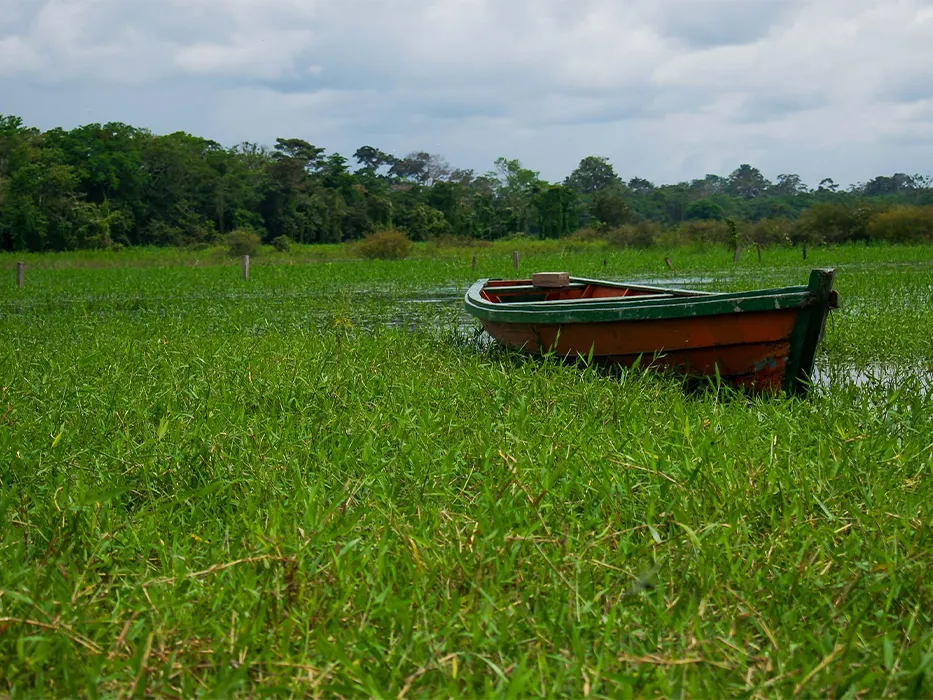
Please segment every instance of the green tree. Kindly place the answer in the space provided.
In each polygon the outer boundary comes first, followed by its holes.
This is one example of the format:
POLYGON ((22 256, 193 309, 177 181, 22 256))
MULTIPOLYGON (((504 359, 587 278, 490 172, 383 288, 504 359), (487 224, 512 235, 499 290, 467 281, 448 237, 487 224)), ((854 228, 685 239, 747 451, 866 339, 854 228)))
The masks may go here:
POLYGON ((629 221, 631 217, 631 212, 620 187, 611 187, 602 189, 596 192, 593 198, 593 213, 597 220, 612 227, 617 227, 629 221))
POLYGON ((771 183, 767 181, 758 169, 746 164, 742 164, 728 176, 728 192, 734 196, 747 199, 758 197, 764 194, 769 188, 771 183))
POLYGON ((685 212, 685 218, 689 220, 722 220, 725 216, 725 212, 721 205, 710 199, 702 199, 691 203, 687 208, 685 212))
POLYGON ((587 156, 581 160, 579 165, 565 180, 564 185, 577 193, 585 195, 592 195, 600 190, 611 187, 618 187, 621 182, 609 160, 605 157, 587 156))
POLYGON ((799 175, 793 174, 779 174, 776 182, 768 188, 767 194, 782 197, 793 196, 807 192, 808 188, 802 181, 799 175))
POLYGON ((362 146, 355 151, 354 156, 355 160, 360 164, 362 171, 373 176, 378 176, 381 169, 385 167, 390 168, 398 161, 395 157, 371 146, 362 146))
POLYGON ((495 190, 498 218, 502 233, 527 233, 533 218, 533 197, 544 184, 539 177, 539 173, 523 167, 519 160, 500 157, 495 162, 496 170, 488 174, 495 190))
POLYGON ((533 203, 536 214, 536 227, 540 238, 557 238, 571 231, 578 218, 577 210, 578 196, 576 192, 570 188, 562 185, 544 185, 537 190, 533 198, 533 203))

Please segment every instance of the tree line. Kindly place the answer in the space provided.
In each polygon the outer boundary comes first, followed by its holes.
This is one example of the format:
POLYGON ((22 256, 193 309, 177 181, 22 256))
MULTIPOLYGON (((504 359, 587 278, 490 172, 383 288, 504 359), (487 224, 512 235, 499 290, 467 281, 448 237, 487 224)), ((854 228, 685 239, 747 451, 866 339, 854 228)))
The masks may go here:
POLYGON ((759 226, 764 222, 778 222, 794 235, 823 236, 840 240, 870 237, 872 218, 895 211, 911 231, 895 231, 888 239, 933 238, 933 183, 929 177, 899 173, 842 188, 828 177, 811 189, 796 174, 782 174, 772 183, 756 168, 744 163, 727 176, 711 175, 688 182, 658 185, 640 177, 621 178, 607 158, 589 155, 561 182, 549 182, 519 161, 500 157, 486 174, 452 167, 442 156, 420 151, 397 157, 368 144, 357 149, 350 159, 297 138, 279 138, 271 148, 248 142, 232 147, 182 132, 161 135, 120 123, 90 124, 72 129, 39 130, 25 125, 20 117, 0 115, 0 250, 46 251, 143 245, 187 245, 213 242, 235 230, 254 231, 266 242, 328 243, 357 240, 374 231, 393 227, 416 241, 452 236, 488 240, 519 234, 553 239, 580 231, 607 231, 628 227, 670 228, 729 219, 759 226))

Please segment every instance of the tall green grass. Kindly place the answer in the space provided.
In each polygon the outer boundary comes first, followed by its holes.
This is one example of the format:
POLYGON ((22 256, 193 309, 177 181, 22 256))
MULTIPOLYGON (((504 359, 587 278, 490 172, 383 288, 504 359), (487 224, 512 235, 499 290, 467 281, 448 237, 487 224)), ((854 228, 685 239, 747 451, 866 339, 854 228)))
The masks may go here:
POLYGON ((917 261, 925 249, 842 247, 757 261, 743 257, 734 271, 729 253, 680 251, 671 274, 656 253, 603 255, 600 251, 530 255, 529 267, 617 277, 694 276, 697 285, 721 289, 804 283, 809 265, 838 264, 842 307, 829 323, 819 362, 837 377, 806 400, 751 398, 715 388, 689 392, 671 378, 636 370, 612 373, 528 358, 477 342, 456 301, 474 277, 512 275, 510 260, 482 259, 475 274, 463 260, 254 266, 246 282, 230 267, 30 270, 25 289, 0 284, 0 687, 10 695, 255 694, 414 696, 458 695, 929 696, 933 661, 930 504, 933 493, 933 397, 919 372, 933 361, 933 265, 917 261), (895 383, 847 381, 849 368, 881 363, 907 369, 895 383))
MULTIPOLYGON (((587 240, 575 237, 542 240, 520 237, 491 242, 468 239, 454 242, 436 241, 414 243, 407 264, 414 265, 428 261, 469 269, 474 255, 481 269, 511 270, 512 251, 519 252, 521 261, 572 261, 579 265, 583 259, 593 270, 602 269, 604 259, 611 269, 626 270, 633 266, 667 272, 664 257, 670 257, 678 270, 709 269, 710 265, 731 265, 734 251, 719 245, 699 242, 687 246, 677 239, 671 245, 658 243, 648 248, 618 247, 603 239, 587 240)), ((0 252, 0 269, 13 268, 16 262, 25 262, 30 269, 87 269, 239 266, 239 257, 231 256, 226 246, 219 245, 188 248, 154 247, 132 247, 119 250, 85 250, 57 253, 0 252)), ((875 242, 871 244, 811 245, 804 260, 800 246, 788 247, 777 244, 760 248, 762 262, 758 263, 758 249, 750 243, 745 243, 738 265, 739 269, 766 266, 784 266, 832 263, 916 262, 928 256, 929 245, 896 245, 875 242)), ((252 266, 350 262, 363 261, 356 242, 339 244, 292 245, 286 252, 266 244, 251 259, 252 266)))

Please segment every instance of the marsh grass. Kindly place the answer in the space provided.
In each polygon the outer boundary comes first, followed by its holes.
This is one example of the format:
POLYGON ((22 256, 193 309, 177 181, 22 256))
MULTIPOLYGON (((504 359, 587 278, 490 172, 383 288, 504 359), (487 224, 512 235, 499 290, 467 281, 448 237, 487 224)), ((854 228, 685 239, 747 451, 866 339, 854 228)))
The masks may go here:
MULTIPOLYGON (((929 386, 905 373, 897 383, 840 381, 806 399, 755 399, 715 386, 688 392, 673 378, 637 369, 607 373, 546 358, 533 360, 484 342, 463 319, 457 299, 473 277, 510 275, 510 261, 489 259, 476 274, 456 260, 257 266, 246 283, 226 268, 48 269, 0 292, 0 683, 10 695, 253 694, 416 696, 458 695, 929 696, 933 663, 930 502, 933 495, 933 400, 929 386), (418 296, 453 300, 410 304, 418 296)), ((819 361, 830 368, 892 361, 907 367, 933 361, 933 267, 899 249, 835 248, 843 306, 829 325, 819 361)), ((680 252, 676 274, 701 276, 707 288, 727 289, 804 282, 809 264, 775 255, 771 265, 732 270, 731 254, 680 252)), ((540 267, 599 275, 604 255, 594 252, 535 255, 540 267)), ((653 257, 613 257, 607 275, 652 277, 660 272, 653 257)), ((818 249, 807 263, 831 264, 818 249)))
MULTIPOLYGON (((646 248, 620 248, 601 238, 579 235, 556 240, 539 240, 525 236, 494 241, 442 238, 426 242, 413 242, 409 263, 419 268, 427 261, 469 270, 474 254, 482 270, 511 271, 512 251, 519 251, 523 272, 527 263, 573 261, 578 268, 585 260, 590 272, 605 271, 604 260, 610 272, 651 269, 659 273, 670 272, 663 261, 666 256, 672 259, 678 272, 732 267, 733 248, 703 241, 686 244, 677 236, 660 235, 657 245, 646 248)), ((28 270, 237 266, 238 260, 231 260, 226 246, 218 244, 184 248, 130 247, 117 250, 85 250, 55 253, 0 252, 0 269, 13 269, 17 261, 26 262, 28 270)), ((773 243, 762 247, 762 261, 758 263, 755 247, 747 243, 736 268, 742 270, 775 267, 807 267, 814 265, 864 262, 868 264, 899 264, 927 260, 930 246, 918 245, 892 245, 884 243, 809 246, 807 260, 803 261, 801 248, 773 243)), ((263 266, 358 262, 362 260, 357 243, 300 245, 294 242, 282 250, 273 245, 262 245, 255 263, 263 266)))

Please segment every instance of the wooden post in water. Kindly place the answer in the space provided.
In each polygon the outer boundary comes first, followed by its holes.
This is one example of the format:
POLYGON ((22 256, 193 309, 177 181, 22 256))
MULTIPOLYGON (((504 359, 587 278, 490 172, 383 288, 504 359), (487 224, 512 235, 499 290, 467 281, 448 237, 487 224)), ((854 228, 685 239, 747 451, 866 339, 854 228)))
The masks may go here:
POLYGON ((673 271, 674 269, 672 262, 669 257, 665 257, 664 260, 669 270, 673 271))
POLYGON ((24 274, 25 264, 21 262, 17 262, 16 266, 17 286, 21 289, 24 285, 24 274))
POLYGON ((249 271, 249 255, 243 255, 242 258, 242 275, 244 280, 248 279, 249 271))
POLYGON ((475 272, 477 265, 477 259, 476 255, 473 255, 472 260, 472 270, 475 272))
POLYGON ((512 258, 513 264, 513 268, 518 271, 519 265, 519 256, 518 251, 513 251, 512 258))

